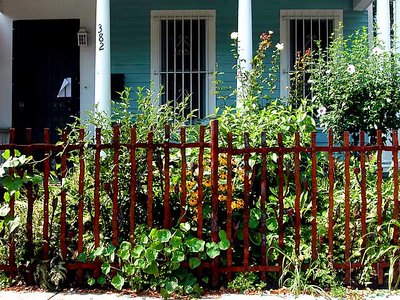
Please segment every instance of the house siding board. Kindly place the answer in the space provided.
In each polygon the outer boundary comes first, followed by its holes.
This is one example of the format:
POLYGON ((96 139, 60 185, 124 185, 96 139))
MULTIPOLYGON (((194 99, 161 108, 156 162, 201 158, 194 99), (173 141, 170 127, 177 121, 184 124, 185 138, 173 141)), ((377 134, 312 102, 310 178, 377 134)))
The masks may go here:
MULTIPOLYGON (((237 30, 237 0, 205 0, 201 1, 193 0, 176 0, 172 1, 158 0, 143 0, 139 1, 125 0, 112 0, 111 5, 111 19, 112 23, 111 32, 112 40, 111 44, 112 55, 111 60, 113 73, 124 73, 126 86, 148 86, 150 82, 150 59, 151 55, 150 42, 150 18, 151 10, 196 10, 200 9, 216 11, 216 61, 218 65, 218 71, 225 73, 220 79, 224 81, 226 85, 236 85, 235 72, 232 67, 235 62, 231 55, 231 46, 230 33, 237 30)), ((260 33, 270 30, 274 31, 273 40, 274 44, 280 41, 279 31, 280 25, 280 9, 342 9, 344 18, 344 35, 350 34, 356 29, 368 25, 368 11, 352 11, 352 0, 329 0, 323 1, 317 0, 307 1, 285 0, 253 0, 253 14, 254 50, 256 49, 260 33)), ((225 101, 217 101, 216 106, 226 105, 225 101)), ((278 89, 275 95, 280 95, 278 89)), ((233 100, 228 103, 234 104, 233 100)))

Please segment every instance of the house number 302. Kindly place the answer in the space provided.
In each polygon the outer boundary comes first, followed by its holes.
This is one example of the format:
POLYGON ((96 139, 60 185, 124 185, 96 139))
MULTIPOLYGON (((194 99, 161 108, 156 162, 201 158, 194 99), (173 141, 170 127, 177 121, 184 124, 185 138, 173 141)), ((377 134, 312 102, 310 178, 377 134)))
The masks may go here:
POLYGON ((102 24, 99 24, 98 27, 99 28, 98 35, 99 33, 98 40, 100 45, 99 50, 99 51, 103 51, 104 49, 104 38, 103 33, 102 24))

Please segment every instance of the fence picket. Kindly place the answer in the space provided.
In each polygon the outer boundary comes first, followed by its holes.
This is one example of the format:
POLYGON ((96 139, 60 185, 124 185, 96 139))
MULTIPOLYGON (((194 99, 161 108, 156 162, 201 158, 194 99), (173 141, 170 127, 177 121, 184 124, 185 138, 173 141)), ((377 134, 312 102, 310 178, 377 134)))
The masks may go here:
POLYGON ((62 131, 62 135, 63 149, 61 155, 61 185, 62 185, 60 197, 61 199, 61 205, 60 228, 60 241, 61 255, 63 259, 67 259, 67 246, 66 242, 67 226, 66 221, 67 223, 67 206, 65 182, 67 173, 67 133, 65 129, 62 131))
POLYGON ((299 255, 300 251, 300 231, 301 223, 300 200, 301 195, 300 166, 300 139, 299 134, 297 131, 295 134, 294 164, 295 162, 295 183, 296 187, 295 204, 295 223, 294 221, 295 227, 295 251, 296 255, 299 255))
MULTIPOLYGON (((398 133, 397 129, 392 131, 393 147, 392 153, 393 169, 393 182, 394 186, 393 201, 393 209, 394 207, 393 216, 394 220, 398 221, 399 219, 399 183, 398 179, 399 173, 398 150, 399 148, 398 133)), ((393 237, 393 241, 394 245, 398 245, 399 241, 399 227, 395 224, 394 228, 393 237)))
POLYGON ((367 210, 367 202, 366 189, 367 191, 366 182, 366 164, 365 141, 365 135, 363 131, 361 131, 360 134, 359 138, 360 148, 360 167, 361 179, 360 183, 361 193, 361 225, 362 231, 361 229, 362 239, 362 247, 364 248, 366 244, 367 226, 366 220, 367 210))
POLYGON ((187 173, 186 152, 186 131, 184 126, 180 130, 180 139, 181 145, 180 143, 181 153, 181 196, 180 200, 181 204, 181 212, 180 216, 181 222, 186 222, 186 205, 187 191, 186 178, 187 173))
POLYGON ((164 228, 171 228, 172 223, 171 220, 170 197, 170 174, 169 170, 170 166, 170 150, 169 146, 170 138, 170 127, 168 124, 165 126, 165 130, 164 153, 164 184, 165 188, 164 193, 164 228))
MULTIPOLYGON (((50 151, 45 149, 44 156, 44 166, 43 187, 44 191, 43 210, 43 248, 42 257, 44 261, 48 260, 49 256, 50 243, 49 238, 49 188, 50 166, 50 151)), ((48 128, 45 128, 43 134, 44 132, 44 142, 47 146, 50 142, 50 132, 48 128)))
MULTIPOLYGON (((382 131, 377 129, 377 143, 378 147, 377 156, 377 224, 379 229, 377 234, 380 235, 382 230, 381 226, 383 222, 383 218, 382 205, 383 201, 382 196, 382 179, 383 175, 382 158, 383 150, 382 131)), ((382 259, 377 263, 378 284, 382 285, 384 280, 383 275, 383 269, 381 265, 382 259)))
POLYGON ((205 146, 204 142, 205 136, 205 126, 200 126, 199 142, 200 142, 199 148, 198 165, 198 190, 197 213, 197 237, 200 239, 204 238, 203 237, 203 205, 204 191, 203 187, 204 169, 204 154, 205 146))
MULTIPOLYGON (((267 266, 267 247, 266 242, 267 244, 266 237, 266 203, 268 196, 267 170, 267 157, 266 146, 267 148, 266 141, 266 133, 262 131, 261 138, 262 155, 261 162, 261 181, 260 185, 261 191, 260 203, 261 217, 260 231, 261 237, 261 266, 267 266)), ((262 271, 260 275, 260 280, 265 281, 266 279, 266 272, 262 271)))
MULTIPOLYGON (((233 191, 232 174, 233 174, 232 170, 233 148, 233 137, 232 132, 228 132, 228 137, 227 168, 227 194, 226 205, 227 213, 226 230, 227 238, 231 244, 227 251, 227 264, 228 268, 232 266, 233 260, 233 250, 232 241, 233 243, 232 232, 233 227, 232 218, 232 209, 233 191)), ((228 271, 227 276, 228 281, 232 280, 232 273, 228 271)))
MULTIPOLYGON (((217 242, 218 240, 218 202, 218 158, 219 154, 218 139, 219 129, 218 122, 214 119, 211 123, 211 188, 212 192, 211 199, 211 242, 217 242)), ((218 284, 219 279, 218 260, 218 256, 212 260, 212 270, 211 285, 215 288, 218 284)))
MULTIPOLYGON (((285 181, 283 168, 284 158, 284 150, 282 134, 280 132, 278 135, 278 222, 279 246, 282 250, 284 246, 284 227, 283 223, 284 211, 284 187, 285 181)), ((282 262, 283 258, 282 254, 280 254, 279 265, 282 266, 282 262)))
POLYGON ((137 137, 136 128, 131 128, 130 133, 130 161, 131 167, 130 171, 131 176, 130 193, 130 212, 129 216, 130 220, 129 225, 130 223, 130 229, 129 234, 132 247, 134 243, 135 219, 135 211, 137 198, 136 189, 137 180, 136 179, 137 166, 136 155, 136 149, 137 137))
POLYGON ((96 146, 95 151, 95 158, 94 162, 95 166, 94 183, 94 209, 95 211, 93 224, 94 242, 96 248, 100 246, 100 185, 101 187, 100 178, 100 173, 101 169, 100 167, 101 145, 101 128, 96 128, 95 137, 96 146))
MULTIPOLYGON (((84 148, 84 130, 80 128, 79 133, 79 155, 78 153, 79 161, 79 185, 78 192, 79 196, 78 203, 78 248, 77 250, 79 254, 83 253, 84 248, 83 241, 84 226, 83 222, 84 206, 84 197, 85 171, 84 148)), ((83 283, 83 269, 78 267, 77 272, 77 280, 80 284, 83 283)))
POLYGON ((311 171, 312 187, 312 191, 311 195, 312 199, 312 259, 314 262, 317 258, 317 239, 318 241, 317 233, 318 235, 317 228, 317 212, 318 208, 317 199, 317 167, 316 144, 316 132, 311 133, 311 151, 312 167, 311 171))
POLYGON ((350 169, 349 171, 350 165, 350 159, 349 140, 349 132, 346 131, 344 134, 344 147, 346 148, 345 153, 345 166, 344 164, 345 172, 345 229, 345 263, 346 267, 345 272, 345 283, 350 285, 351 281, 351 275, 350 252, 351 243, 350 238, 350 169))
MULTIPOLYGON (((9 253, 8 262, 11 272, 10 271, 11 277, 12 278, 14 278, 17 272, 13 269, 16 267, 15 262, 16 257, 15 256, 15 249, 16 251, 15 244, 14 235, 12 232, 9 237, 9 253)), ((10 129, 10 134, 9 138, 10 144, 10 154, 12 157, 15 156, 15 129, 10 129)), ((9 207, 10 209, 9 214, 11 218, 13 218, 15 213, 15 197, 12 193, 10 196, 9 207)), ((14 171, 11 167, 9 170, 9 175, 13 176, 14 172, 14 171)))
MULTIPOLYGON (((30 262, 34 257, 33 227, 34 200, 33 193, 33 185, 31 181, 26 184, 27 206, 27 215, 26 232, 27 236, 26 249, 27 249, 25 259, 30 262)), ((27 281, 28 285, 34 285, 34 276, 35 266, 32 264, 27 267, 28 268, 27 277, 27 281)), ((28 127, 25 131, 25 141, 28 146, 32 143, 32 129, 28 127)), ((27 172, 31 175, 33 170, 32 165, 27 166, 27 172)), ((31 151, 29 147, 26 152, 26 155, 29 156, 31 155, 31 151)))
POLYGON ((244 199, 243 212, 244 216, 243 223, 244 254, 243 259, 245 270, 249 265, 250 248, 249 241, 249 223, 250 219, 249 198, 251 192, 250 188, 250 178, 249 178, 251 170, 249 162, 250 156, 248 150, 250 146, 249 143, 249 135, 246 131, 244 134, 244 143, 245 143, 244 147, 245 152, 244 157, 244 199))
POLYGON ((333 237, 334 233, 333 229, 335 224, 334 223, 334 194, 333 196, 334 188, 334 181, 335 163, 333 155, 333 132, 330 130, 328 133, 328 158, 329 168, 328 172, 329 186, 329 192, 328 190, 329 195, 328 222, 329 222, 328 227, 328 237, 329 249, 328 256, 331 263, 333 263, 334 247, 334 242, 333 237))
POLYGON ((153 167, 152 163, 153 159, 153 133, 149 131, 148 135, 147 154, 147 168, 148 172, 147 181, 147 191, 148 195, 147 200, 147 225, 149 228, 153 226, 153 167))

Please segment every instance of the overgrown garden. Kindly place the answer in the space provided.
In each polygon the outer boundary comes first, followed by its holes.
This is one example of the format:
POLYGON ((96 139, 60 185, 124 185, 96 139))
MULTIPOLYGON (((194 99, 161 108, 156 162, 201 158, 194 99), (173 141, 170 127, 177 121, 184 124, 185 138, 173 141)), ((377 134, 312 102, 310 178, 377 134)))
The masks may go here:
MULTIPOLYGON (((167 104, 155 106, 152 89, 139 88, 134 95, 129 88, 121 93, 121 100, 113 104, 112 118, 94 110, 85 123, 78 121, 60 135, 60 142, 38 154, 31 148, 13 146, 2 154, 5 160, 0 169, 2 187, 0 264, 11 267, 0 275, 0 283, 3 287, 19 281, 40 284, 49 289, 59 289, 73 284, 108 288, 159 291, 164 298, 179 295, 199 295, 204 287, 224 285, 239 292, 285 286, 295 293, 306 292, 323 294, 330 290, 339 295, 345 291, 344 286, 397 288, 399 283, 399 256, 398 143, 396 131, 400 121, 399 56, 393 52, 383 52, 379 45, 371 49, 369 36, 364 29, 347 38, 336 36, 329 49, 299 54, 292 79, 292 93, 288 99, 280 99, 275 95, 279 58, 283 45, 272 46, 272 33, 262 34, 251 71, 237 70, 242 83, 240 90, 227 91, 219 80, 217 98, 236 97, 241 105, 222 109, 212 116, 212 126, 190 124, 193 115, 185 112, 185 101, 176 107, 167 104), (329 133, 329 147, 317 149, 315 130, 320 126, 329 133), (384 170, 382 166, 383 149, 393 153, 391 168, 384 170), (311 96, 304 99, 296 91, 305 84, 311 85, 311 96), (130 110, 132 100, 138 103, 138 111, 130 110)), ((238 40, 233 39, 235 54, 238 40)))

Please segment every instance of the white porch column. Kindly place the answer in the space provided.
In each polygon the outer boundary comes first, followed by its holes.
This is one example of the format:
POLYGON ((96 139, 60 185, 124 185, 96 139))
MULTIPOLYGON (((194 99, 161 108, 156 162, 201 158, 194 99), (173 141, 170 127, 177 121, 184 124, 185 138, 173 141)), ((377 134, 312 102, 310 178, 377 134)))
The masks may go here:
POLYGON ((378 34, 378 38, 382 43, 386 51, 389 51, 391 46, 390 35, 390 7, 389 0, 376 0, 377 8, 377 17, 376 15, 377 20, 378 34))
MULTIPOLYGON (((391 47, 391 37, 390 32, 391 28, 390 9, 390 0, 376 0, 376 10, 377 32, 377 36, 379 40, 382 44, 385 51, 390 51, 391 47)), ((383 151, 382 156, 382 166, 385 173, 389 168, 391 164, 392 160, 392 156, 391 152, 387 151, 383 151)), ((387 136, 388 139, 386 143, 387 145, 391 145, 389 140, 390 136, 387 136)))
MULTIPOLYGON (((251 68, 251 64, 253 56, 252 43, 252 0, 238 0, 238 56, 239 64, 241 71, 249 71, 251 68)), ((238 78, 237 83, 237 88, 240 96, 241 85, 242 83, 238 78)), ((237 104, 239 107, 241 103, 240 99, 237 99, 237 104)))
POLYGON ((111 111, 111 69, 110 46, 110 0, 97 0, 96 5, 96 43, 95 66, 95 103, 97 106, 97 110, 105 112, 110 115, 111 111))

